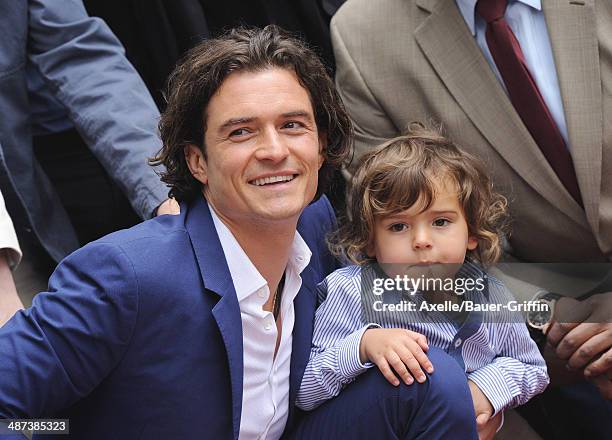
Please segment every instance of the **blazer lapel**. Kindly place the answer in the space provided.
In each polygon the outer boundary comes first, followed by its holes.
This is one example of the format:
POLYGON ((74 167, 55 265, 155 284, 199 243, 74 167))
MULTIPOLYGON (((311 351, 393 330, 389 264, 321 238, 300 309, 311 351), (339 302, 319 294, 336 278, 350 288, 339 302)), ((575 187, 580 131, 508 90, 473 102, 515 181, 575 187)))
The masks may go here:
POLYGON ((567 0, 543 0, 543 8, 553 51, 569 136, 571 151, 588 221, 593 231, 597 234, 599 227, 598 207, 600 202, 602 150, 603 138, 602 131, 603 123, 600 67, 594 8, 593 2, 571 2, 567 0))
MULTIPOLYGON (((302 281, 302 285, 294 301, 294 305, 295 319, 293 332, 290 380, 289 406, 291 415, 306 365, 309 359, 312 340, 314 313, 316 306, 316 295, 312 289, 320 280, 315 280, 316 272, 313 268, 312 261, 304 270, 301 275, 302 281)), ((316 258, 313 254, 312 259, 316 258)))
POLYGON ((521 177, 542 196, 579 223, 584 220, 584 212, 565 189, 548 163, 537 145, 518 116, 504 90, 482 54, 454 1, 442 0, 417 0, 417 5, 431 14, 415 31, 416 40, 442 81, 458 103, 486 139, 521 177))
POLYGON ((225 344, 230 373, 232 396, 233 427, 234 439, 238 439, 240 424, 242 401, 243 377, 243 346, 241 316, 238 302, 232 280, 218 236, 207 204, 203 197, 199 197, 189 208, 185 223, 197 260, 205 288, 221 297, 212 311, 225 344))

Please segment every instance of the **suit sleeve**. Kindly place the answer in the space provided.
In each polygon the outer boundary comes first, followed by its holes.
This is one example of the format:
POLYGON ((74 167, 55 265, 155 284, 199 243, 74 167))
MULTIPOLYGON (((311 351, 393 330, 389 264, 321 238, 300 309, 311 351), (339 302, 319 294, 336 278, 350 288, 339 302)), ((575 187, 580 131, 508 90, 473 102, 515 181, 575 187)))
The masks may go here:
POLYGON ((137 317, 138 284, 130 262, 120 249, 113 245, 96 243, 82 248, 60 263, 49 281, 49 291, 37 294, 30 309, 20 311, 0 329, 0 418, 33 418, 53 416, 88 395, 111 371, 120 361, 128 347, 137 317))
POLYGON ((345 26, 339 23, 336 16, 331 21, 331 35, 336 65, 336 74, 335 79, 337 88, 354 125, 355 131, 355 155, 347 173, 352 175, 361 156, 372 148, 390 138, 397 136, 401 132, 392 122, 373 94, 362 76, 350 50, 345 43, 349 37, 350 29, 345 29, 345 26))
POLYGON ((29 0, 29 58, 38 69, 56 97, 66 108, 78 131, 107 171, 127 196, 135 210, 144 218, 148 218, 156 207, 166 198, 167 190, 147 162, 162 146, 156 132, 159 113, 141 78, 126 58, 123 47, 102 19, 88 16, 81 0, 29 0))

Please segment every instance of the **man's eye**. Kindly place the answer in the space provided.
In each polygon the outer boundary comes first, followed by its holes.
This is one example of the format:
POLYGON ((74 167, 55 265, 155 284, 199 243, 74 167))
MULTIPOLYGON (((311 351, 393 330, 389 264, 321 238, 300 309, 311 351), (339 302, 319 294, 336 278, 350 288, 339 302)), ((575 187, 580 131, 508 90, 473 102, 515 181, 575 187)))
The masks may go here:
POLYGON ((302 128, 305 126, 301 123, 296 121, 292 121, 285 123, 283 127, 286 128, 291 129, 295 129, 302 128))
POLYGON ((234 130, 230 133, 230 137, 237 136, 242 136, 246 135, 250 133, 249 130, 248 130, 244 128, 240 128, 235 130, 234 130))
POLYGON ((443 218, 438 218, 440 219, 435 219, 433 223, 433 226, 439 227, 443 227, 449 225, 450 223, 451 222, 447 219, 443 218))
POLYGON ((393 232, 402 232, 404 231, 409 227, 405 224, 401 223, 397 223, 389 226, 389 230, 390 230, 393 232))

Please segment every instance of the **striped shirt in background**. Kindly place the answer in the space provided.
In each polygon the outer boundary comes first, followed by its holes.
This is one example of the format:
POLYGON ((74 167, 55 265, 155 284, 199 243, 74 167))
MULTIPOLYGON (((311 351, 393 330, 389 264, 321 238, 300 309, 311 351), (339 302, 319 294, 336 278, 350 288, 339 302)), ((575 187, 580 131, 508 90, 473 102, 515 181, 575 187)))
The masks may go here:
MULTIPOLYGON (((416 311, 373 311, 372 302, 384 298, 384 303, 398 303, 387 299, 398 292, 386 292, 383 296, 373 295, 371 287, 378 273, 372 266, 349 266, 333 272, 318 287, 320 304, 315 316, 312 350, 297 399, 297 406, 305 410, 312 410, 327 400, 338 395, 343 387, 375 364, 370 363, 362 364, 359 358, 359 347, 362 335, 369 328, 376 327, 409 329, 426 335, 429 345, 444 350, 464 368, 467 380, 473 381, 488 398, 496 413, 522 404, 545 389, 549 382, 545 362, 530 335, 521 315, 502 307, 496 312, 471 311, 459 317, 436 311, 419 311, 423 298, 422 294, 404 295, 402 299, 416 303, 416 311), (364 286, 371 286, 362 292, 362 280, 364 286)), ((484 289, 464 292, 464 302, 507 305, 513 298, 501 282, 485 273, 475 263, 465 262, 456 277, 483 278, 484 289)))

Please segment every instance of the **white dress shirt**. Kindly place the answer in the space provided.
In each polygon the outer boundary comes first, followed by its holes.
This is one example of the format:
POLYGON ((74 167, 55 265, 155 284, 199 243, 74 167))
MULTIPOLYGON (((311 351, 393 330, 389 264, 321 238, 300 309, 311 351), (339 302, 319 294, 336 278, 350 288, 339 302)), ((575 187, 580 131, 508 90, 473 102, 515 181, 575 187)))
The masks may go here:
POLYGON ((10 267, 14 269, 20 260, 22 255, 12 221, 6 209, 2 194, 0 191, 0 251, 5 253, 5 256, 10 267))
MULTIPOLYGON (((571 149, 569 142, 567 126, 564 115, 564 111, 552 49, 544 15, 541 5, 541 0, 509 0, 505 15, 506 20, 520 44, 528 68, 567 146, 571 149)), ((505 90, 505 85, 489 50, 486 40, 486 23, 484 19, 474 12, 477 0, 456 0, 459 9, 469 29, 474 36, 486 59, 505 90)))
POLYGON ((220 220, 209 204, 213 221, 225 255, 240 307, 243 333, 243 397, 239 438, 244 440, 257 439, 278 439, 282 435, 287 421, 289 406, 289 383, 292 346, 292 332, 295 319, 293 301, 302 285, 301 273, 309 263, 311 256, 311 251, 298 232, 296 231, 285 273, 285 282, 281 300, 280 315, 282 319, 281 338, 276 357, 274 355, 278 332, 273 314, 263 310, 263 306, 268 300, 270 292, 266 281, 258 271, 225 224, 220 220))

